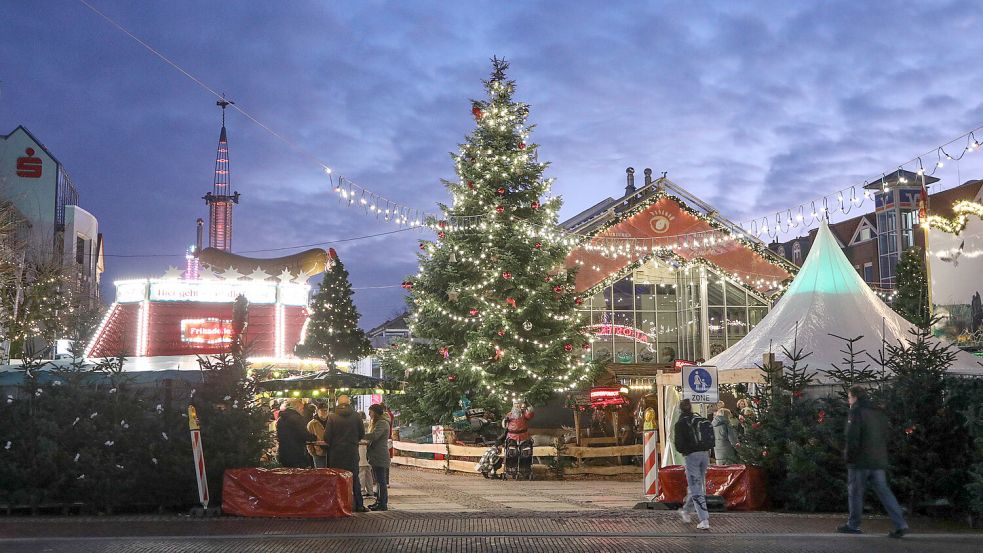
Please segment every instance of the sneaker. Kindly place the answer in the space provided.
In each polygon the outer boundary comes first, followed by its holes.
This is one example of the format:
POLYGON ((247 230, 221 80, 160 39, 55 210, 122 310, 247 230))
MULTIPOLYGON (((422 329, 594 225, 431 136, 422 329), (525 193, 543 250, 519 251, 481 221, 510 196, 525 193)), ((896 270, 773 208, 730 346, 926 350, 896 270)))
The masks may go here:
POLYGON ((678 512, 680 517, 684 523, 691 523, 692 519, 689 513, 688 513, 682 509, 679 509, 678 512))
POLYGON ((386 511, 389 509, 385 506, 381 506, 377 503, 376 503, 369 506, 368 509, 375 512, 378 511, 386 511))
POLYGON ((356 507, 352 510, 354 510, 354 512, 362 513, 369 512, 369 508, 368 510, 367 508, 363 506, 361 507, 356 507))
POLYGON ((862 534, 863 532, 859 529, 853 528, 846 524, 839 527, 835 530, 839 533, 850 534, 862 534))
POLYGON ((696 528, 699 530, 709 530, 710 528, 709 522, 708 520, 704 520, 699 523, 696 528))
POLYGON ((895 538, 899 539, 906 535, 909 531, 908 527, 896 529, 892 531, 888 534, 888 537, 895 538))

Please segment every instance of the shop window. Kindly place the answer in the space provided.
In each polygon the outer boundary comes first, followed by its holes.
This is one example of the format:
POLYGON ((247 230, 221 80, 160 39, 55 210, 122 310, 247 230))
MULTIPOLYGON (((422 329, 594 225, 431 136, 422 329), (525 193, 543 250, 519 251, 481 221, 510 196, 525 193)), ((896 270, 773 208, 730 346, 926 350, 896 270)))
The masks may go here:
POLYGON ((724 300, 724 284, 721 278, 717 275, 713 273, 708 273, 707 282, 707 297, 708 305, 713 306, 721 306, 725 305, 724 300))
POLYGON ((747 304, 747 295, 744 289, 732 283, 728 282, 726 286, 726 303, 728 306, 739 305, 743 306, 747 304))
POLYGON ((797 264, 801 265, 802 261, 802 250, 800 242, 794 242, 792 249, 792 261, 797 264))
POLYGON ((874 281, 874 275, 873 271, 872 262, 868 262, 863 265, 863 277, 866 283, 870 283, 874 281))
POLYGON ((635 310, 656 310, 656 285, 652 284, 635 284, 635 310))
POLYGON ((612 286, 613 296, 613 301, 612 306, 614 310, 618 310, 629 311, 633 309, 634 292, 631 278, 625 278, 618 281, 612 286))
POLYGON ((728 306, 727 311, 726 325, 727 331, 727 340, 728 346, 733 345, 747 334, 748 330, 748 321, 747 308, 742 306, 734 307, 728 306))

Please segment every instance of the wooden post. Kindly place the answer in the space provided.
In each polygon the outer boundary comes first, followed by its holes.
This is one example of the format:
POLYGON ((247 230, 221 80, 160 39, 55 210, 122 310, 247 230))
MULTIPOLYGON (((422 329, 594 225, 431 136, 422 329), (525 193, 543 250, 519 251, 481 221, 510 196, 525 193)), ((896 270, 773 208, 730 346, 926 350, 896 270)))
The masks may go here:
POLYGON ((581 436, 580 417, 580 413, 579 409, 575 406, 573 410, 574 418, 575 439, 575 443, 578 447, 581 446, 581 436))
POLYGON ((660 370, 656 377, 657 399, 658 423, 659 438, 658 447, 658 452, 661 457, 666 445, 667 435, 666 427, 664 385, 659 382, 658 376, 662 374, 660 370))
MULTIPOLYGON (((611 414, 613 430, 614 441, 614 445, 616 446, 620 445, 619 441, 618 424, 618 417, 617 410, 612 410, 611 414)), ((620 455, 617 459, 619 465, 622 464, 620 455)))

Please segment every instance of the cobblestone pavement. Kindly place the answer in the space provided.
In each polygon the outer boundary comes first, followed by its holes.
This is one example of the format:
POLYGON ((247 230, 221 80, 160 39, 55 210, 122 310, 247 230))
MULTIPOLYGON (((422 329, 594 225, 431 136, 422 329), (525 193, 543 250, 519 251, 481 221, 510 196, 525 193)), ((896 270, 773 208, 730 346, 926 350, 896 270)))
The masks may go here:
POLYGON ((0 552, 68 552, 89 553, 157 552, 168 553, 193 552, 388 552, 439 551, 632 552, 745 551, 942 552, 983 552, 983 533, 971 532, 957 525, 918 519, 910 521, 915 533, 900 541, 884 537, 891 524, 881 516, 864 520, 864 536, 835 535, 834 528, 843 522, 844 515, 797 515, 774 513, 712 513, 710 533, 698 533, 693 524, 683 524, 674 512, 627 509, 637 501, 638 483, 602 481, 522 482, 489 481, 465 476, 448 476, 422 471, 395 469, 391 512, 369 513, 338 520, 263 519, 192 519, 182 516, 45 517, 0 518, 0 552))

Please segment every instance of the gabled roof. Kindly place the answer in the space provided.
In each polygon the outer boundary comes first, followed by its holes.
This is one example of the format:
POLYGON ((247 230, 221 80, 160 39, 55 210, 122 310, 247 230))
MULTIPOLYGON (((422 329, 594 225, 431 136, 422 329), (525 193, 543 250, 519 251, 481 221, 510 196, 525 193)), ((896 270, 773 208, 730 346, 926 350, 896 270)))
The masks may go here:
POLYGON ((566 261, 568 267, 577 268, 576 290, 586 292, 632 270, 637 265, 657 255, 678 262, 702 262, 739 277, 748 283, 759 283, 753 286, 760 293, 767 293, 775 284, 789 279, 796 269, 794 265, 766 248, 765 244, 723 218, 710 206, 667 179, 661 178, 631 194, 612 202, 605 201, 575 218, 563 223, 564 227, 588 238, 571 252, 566 261), (644 249, 660 248, 660 253, 648 255, 642 252, 630 257, 606 255, 598 248, 609 242, 623 245, 630 242, 644 249), (713 242, 693 244, 698 236, 713 242))
POLYGON ((18 125, 15 129, 3 137, 5 140, 12 136, 20 129, 45 152, 58 166, 62 166, 61 162, 52 153, 40 140, 23 125, 18 125))
POLYGON ((366 332, 366 336, 370 338, 387 330, 408 330, 408 325, 405 318, 409 315, 405 312, 380 324, 366 332))
POLYGON ((983 179, 977 179, 968 181, 959 186, 929 195, 929 214, 941 216, 950 219, 956 215, 952 210, 952 205, 959 201, 980 201, 983 193, 983 179))

